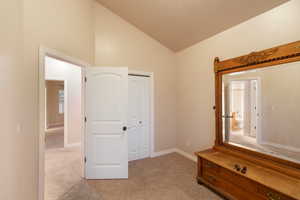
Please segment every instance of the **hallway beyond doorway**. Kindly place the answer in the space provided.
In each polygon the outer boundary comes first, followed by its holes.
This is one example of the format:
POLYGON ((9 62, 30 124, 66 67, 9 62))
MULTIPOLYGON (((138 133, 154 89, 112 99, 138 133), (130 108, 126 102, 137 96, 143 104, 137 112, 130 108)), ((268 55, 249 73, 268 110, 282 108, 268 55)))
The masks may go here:
POLYGON ((45 132, 46 142, 46 150, 58 148, 64 148, 64 127, 54 127, 56 128, 51 128, 46 130, 45 132))

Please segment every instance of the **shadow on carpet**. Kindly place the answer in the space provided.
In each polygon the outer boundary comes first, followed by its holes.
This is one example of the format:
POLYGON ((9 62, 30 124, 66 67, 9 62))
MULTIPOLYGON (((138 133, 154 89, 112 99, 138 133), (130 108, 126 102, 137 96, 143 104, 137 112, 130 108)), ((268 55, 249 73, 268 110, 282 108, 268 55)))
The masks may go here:
POLYGON ((76 184, 68 191, 64 194, 57 199, 59 200, 102 200, 101 196, 91 187, 83 180, 80 181, 80 182, 76 184))

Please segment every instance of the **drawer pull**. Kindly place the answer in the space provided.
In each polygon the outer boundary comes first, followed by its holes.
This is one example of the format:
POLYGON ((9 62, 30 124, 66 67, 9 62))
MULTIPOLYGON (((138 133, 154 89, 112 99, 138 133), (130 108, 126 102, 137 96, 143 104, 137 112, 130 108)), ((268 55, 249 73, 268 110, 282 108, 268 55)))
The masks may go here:
POLYGON ((242 174, 246 174, 247 172, 247 167, 243 167, 241 171, 242 174))
POLYGON ((268 199, 271 200, 281 200, 281 197, 278 195, 272 192, 268 192, 267 195, 268 199))
POLYGON ((236 171, 240 171, 241 169, 241 167, 237 164, 235 164, 234 167, 235 170, 236 168, 236 171))

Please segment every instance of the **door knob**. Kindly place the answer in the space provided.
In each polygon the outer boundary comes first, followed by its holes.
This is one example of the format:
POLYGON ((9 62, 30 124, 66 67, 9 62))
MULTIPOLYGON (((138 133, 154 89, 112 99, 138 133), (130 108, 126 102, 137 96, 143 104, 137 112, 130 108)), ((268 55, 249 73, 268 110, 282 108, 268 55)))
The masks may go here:
POLYGON ((123 128, 123 131, 127 131, 127 127, 125 125, 123 128))

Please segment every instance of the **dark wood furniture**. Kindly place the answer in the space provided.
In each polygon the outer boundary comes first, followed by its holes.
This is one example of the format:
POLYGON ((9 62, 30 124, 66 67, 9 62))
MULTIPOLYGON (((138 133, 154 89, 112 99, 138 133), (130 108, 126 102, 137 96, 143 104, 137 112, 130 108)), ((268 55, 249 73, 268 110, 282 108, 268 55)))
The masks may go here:
POLYGON ((277 65, 285 63, 300 61, 300 41, 295 42, 258 52, 254 52, 247 55, 223 61, 216 58, 214 63, 215 69, 215 88, 216 104, 215 108, 216 124, 216 139, 214 147, 208 150, 195 153, 198 158, 198 173, 197 177, 198 183, 206 185, 228 199, 237 200, 300 200, 300 164, 244 148, 223 142, 222 123, 222 75, 229 73, 277 65))

